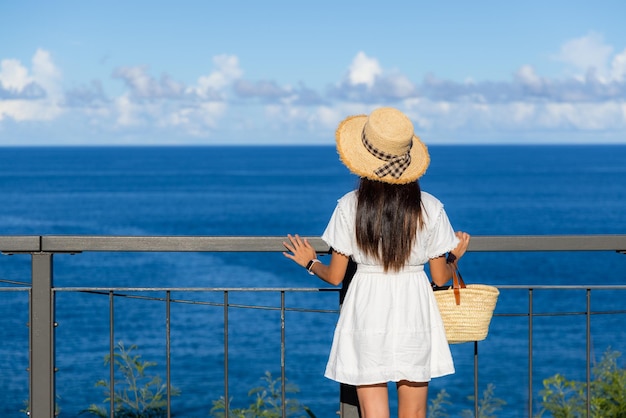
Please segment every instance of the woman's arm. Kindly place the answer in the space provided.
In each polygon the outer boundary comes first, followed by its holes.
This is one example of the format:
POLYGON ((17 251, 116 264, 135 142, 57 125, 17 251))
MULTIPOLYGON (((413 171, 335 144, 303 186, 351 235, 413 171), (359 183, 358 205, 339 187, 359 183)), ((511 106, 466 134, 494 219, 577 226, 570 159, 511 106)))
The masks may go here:
POLYGON ((284 256, 292 260, 306 269, 309 264, 309 272, 314 274, 323 280, 333 285, 338 285, 343 281, 348 265, 349 257, 337 252, 333 250, 331 256, 330 265, 326 265, 317 259, 317 254, 314 248, 309 244, 308 240, 300 238, 297 234, 294 236, 288 235, 289 242, 282 242, 288 252, 283 252, 284 256))
POLYGON ((458 261, 465 253, 469 244, 470 239, 470 235, 461 231, 457 231, 456 235, 459 239, 459 244, 451 252, 456 258, 454 262, 449 265, 446 261, 446 257, 442 256, 429 260, 429 267, 432 281, 438 286, 442 286, 451 279, 453 272, 456 267, 455 265, 458 261))

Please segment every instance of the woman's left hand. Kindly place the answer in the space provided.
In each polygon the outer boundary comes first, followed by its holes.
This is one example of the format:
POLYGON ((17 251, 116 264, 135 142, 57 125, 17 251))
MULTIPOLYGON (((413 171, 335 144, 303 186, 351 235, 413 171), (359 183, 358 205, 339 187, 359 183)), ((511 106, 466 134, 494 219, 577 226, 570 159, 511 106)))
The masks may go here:
POLYGON ((283 252, 284 256, 292 260, 301 266, 306 267, 310 260, 315 259, 317 254, 315 250, 306 239, 301 238, 297 233, 296 236, 288 235, 289 242, 282 242, 288 252, 283 252))
POLYGON ((452 252, 456 258, 457 261, 464 255, 469 245, 470 239, 471 238, 469 234, 465 232, 461 231, 456 231, 455 235, 456 235, 459 240, 459 242, 457 246, 452 252))

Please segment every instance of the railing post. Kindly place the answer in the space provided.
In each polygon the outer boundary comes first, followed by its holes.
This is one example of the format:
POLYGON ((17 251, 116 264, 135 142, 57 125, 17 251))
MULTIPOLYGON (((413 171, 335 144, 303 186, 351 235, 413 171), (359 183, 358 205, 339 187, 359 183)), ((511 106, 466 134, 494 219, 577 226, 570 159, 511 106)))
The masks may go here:
MULTIPOLYGON (((339 412, 340 418, 360 418, 360 408, 356 387, 348 384, 340 384, 340 408, 339 412)), ((350 259, 342 284, 342 288, 339 295, 339 304, 341 309, 348 287, 356 271, 357 265, 350 259)))
POLYGON ((529 288, 528 305, 528 378, 529 382, 528 387, 528 416, 532 416, 533 412, 533 314, 533 288, 529 288))
POLYGON ((591 401, 592 397, 591 390, 591 289, 588 288, 586 291, 586 414, 587 418, 591 417, 591 401))
POLYGON ((339 414, 341 418, 360 418, 360 411, 357 394, 355 386, 344 384, 340 384, 340 414, 339 414))
POLYGON ((223 292, 224 302, 224 313, 223 311, 224 319, 224 391, 225 413, 225 418, 229 418, 230 401, 229 396, 229 327, 229 321, 228 317, 229 309, 229 294, 227 290, 223 292))
POLYGON ((282 418, 287 417, 286 404, 286 345, 285 322, 286 322, 285 313, 286 308, 285 301, 285 291, 281 290, 280 294, 281 298, 280 320, 281 334, 280 352, 281 374, 281 413, 282 418))
POLYGON ((478 360, 478 341, 474 341, 474 399, 474 409, 475 417, 479 417, 479 384, 478 380, 479 376, 478 360))
POLYGON ((29 405, 31 418, 49 418, 55 416, 55 379, 54 342, 54 296, 52 290, 53 284, 52 253, 37 252, 32 254, 32 285, 30 307, 30 357, 29 361, 30 383, 29 405))

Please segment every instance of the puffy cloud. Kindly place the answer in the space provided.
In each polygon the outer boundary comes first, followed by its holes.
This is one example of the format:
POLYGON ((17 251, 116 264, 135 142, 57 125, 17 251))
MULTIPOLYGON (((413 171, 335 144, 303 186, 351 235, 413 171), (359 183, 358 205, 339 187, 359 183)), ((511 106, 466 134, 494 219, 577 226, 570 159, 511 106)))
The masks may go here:
POLYGON ((93 80, 89 85, 76 87, 66 91, 64 104, 68 107, 83 108, 95 108, 105 106, 111 101, 106 96, 101 82, 98 80, 93 80))
POLYGON ((114 78, 121 79, 128 88, 133 100, 156 100, 161 99, 178 100, 221 101, 225 100, 224 95, 234 82, 240 78, 243 73, 239 67, 238 57, 228 55, 220 55, 213 58, 215 68, 211 73, 198 78, 196 85, 187 86, 174 80, 168 75, 164 74, 158 79, 149 74, 147 67, 143 66, 118 68, 113 73, 114 78))
MULTIPOLYGON (((562 79, 552 79, 539 76, 531 65, 524 65, 517 70, 510 81, 494 82, 479 82, 467 81, 462 83, 449 80, 438 79, 433 75, 427 76, 417 88, 418 96, 434 100, 479 103, 512 103, 521 101, 528 102, 569 102, 573 103, 602 102, 609 100, 622 101, 626 96, 626 83, 618 80, 608 80, 599 76, 594 68, 587 69, 586 73, 579 76, 562 79)), ((614 68, 620 68, 617 63, 614 68)))
POLYGON ((414 121, 418 132, 424 131, 431 135, 445 135, 452 134, 461 137, 469 133, 483 133, 487 134, 495 132, 523 134, 530 131, 546 132, 555 130, 568 135, 583 131, 604 131, 611 130, 622 131, 626 129, 626 116, 623 103, 616 102, 598 103, 516 102, 483 104, 477 103, 445 102, 434 102, 427 99, 409 100, 402 104, 404 108, 414 121))
POLYGON ((364 85, 371 88, 376 80, 376 78, 383 72, 377 60, 369 57, 364 52, 359 52, 354 59, 350 66, 347 78, 348 83, 353 86, 360 85, 364 85))
POLYGON ((610 77, 614 82, 622 83, 626 82, 626 49, 620 53, 616 55, 612 61, 611 66, 610 73, 610 77))
POLYGON ((411 97, 415 94, 415 86, 406 76, 396 71, 385 72, 376 59, 368 57, 365 53, 359 52, 354 58, 344 79, 338 84, 329 88, 328 93, 330 97, 348 101, 362 101, 368 103, 375 103, 381 101, 394 101, 411 97))
POLYGON ((13 59, 5 59, 0 62, 0 122, 4 117, 9 117, 17 121, 44 120, 53 120, 62 113, 61 103, 63 99, 61 83, 61 74, 55 65, 49 52, 38 48, 32 59, 32 65, 30 70, 17 60, 13 59))
POLYGON ((235 94, 240 98, 245 100, 252 99, 257 99, 262 102, 269 103, 282 103, 306 106, 322 105, 326 102, 316 91, 312 90, 301 84, 296 88, 289 86, 281 86, 273 81, 264 80, 253 82, 241 79, 234 82, 233 87, 235 94))
POLYGON ((26 100, 32 100, 41 99, 46 97, 46 91, 38 84, 34 82, 30 82, 20 89, 12 88, 5 88, 0 81, 0 100, 17 100, 21 99, 26 100))
MULTIPOLYGON (((112 72, 110 80, 97 80, 63 91, 60 72, 47 51, 37 50, 29 68, 13 58, 0 61, 0 120, 10 117, 18 123, 34 120, 52 120, 68 113, 74 121, 84 118, 99 131, 143 135, 149 142, 156 138, 206 138, 218 131, 250 141, 258 138, 299 140, 303 137, 330 141, 336 124, 347 115, 367 113, 377 106, 388 105, 400 108, 410 115, 418 131, 428 138, 480 138, 486 133, 496 137, 496 132, 517 137, 518 133, 541 136, 537 132, 560 133, 567 139, 579 132, 612 132, 616 138, 626 132, 626 50, 615 54, 599 35, 592 33, 565 43, 554 56, 571 71, 560 78, 542 76, 531 64, 522 65, 505 81, 457 81, 439 78, 432 73, 415 82, 400 70, 384 68, 377 59, 360 52, 355 55, 342 79, 321 92, 306 87, 303 81, 296 85, 282 85, 278 81, 246 79, 235 55, 219 55, 213 58, 213 68, 190 83, 179 82, 169 75, 153 76, 147 66, 119 67, 112 72), (106 94, 111 79, 122 87, 122 91, 113 96, 106 94)), ((412 73, 416 69, 403 69, 412 73)))
POLYGON ((202 98, 214 98, 218 96, 220 92, 230 86, 230 84, 242 77, 243 73, 239 65, 238 57, 231 55, 220 55, 213 58, 213 62, 215 69, 209 74, 199 78, 196 86, 190 88, 188 91, 192 92, 202 98))
POLYGON ((56 92, 61 91, 60 83, 61 77, 61 72, 52 61, 51 54, 47 51, 39 48, 36 52, 32 60, 33 65, 32 70, 34 79, 41 83, 46 90, 56 92))
POLYGON ((605 44, 602 35, 591 31, 588 35, 568 41, 562 45, 560 51, 554 55, 554 58, 564 63, 573 67, 579 71, 586 72, 590 69, 594 69, 602 76, 606 75, 607 67, 608 62, 614 48, 605 44))
POLYGON ((155 79, 148 74, 145 67, 123 67, 115 70, 113 74, 114 78, 122 79, 130 90, 131 94, 135 97, 141 99, 160 99, 164 98, 171 99, 176 99, 181 97, 185 89, 183 85, 173 80, 167 75, 162 75, 160 79, 155 79))
POLYGON ((256 97, 271 101, 290 96, 294 93, 290 89, 281 87, 274 82, 264 80, 256 82, 252 82, 245 80, 239 80, 234 83, 234 89, 237 95, 243 98, 252 98, 256 97))
MULTIPOLYGON (((179 135, 183 134, 195 137, 208 137, 218 126, 218 122, 224 115, 229 104, 228 100, 229 92, 234 88, 233 84, 241 77, 242 73, 236 56, 220 55, 213 58, 214 70, 208 74, 199 77, 195 85, 188 85, 175 81, 169 75, 163 75, 157 79, 149 74, 146 67, 122 67, 115 70, 113 74, 114 78, 122 80, 127 88, 126 92, 113 100, 111 113, 114 117, 114 122, 117 129, 127 128, 152 130, 159 129, 166 133, 179 135)), ((99 91, 94 87, 85 91, 75 92, 75 96, 82 97, 79 93, 86 93, 82 96, 88 99, 100 99, 99 91)))
POLYGON ((0 62, 0 82, 5 89, 19 90, 23 89, 26 85, 32 82, 32 79, 29 75, 28 69, 21 64, 18 60, 10 59, 5 59, 0 62))
POLYGON ((508 82, 459 82, 438 79, 434 76, 427 76, 417 88, 419 94, 401 104, 410 113, 418 128, 441 135, 447 131, 452 135, 462 135, 494 132, 528 134, 535 132, 557 132, 566 140, 572 141, 579 132, 613 132, 615 140, 623 139, 623 133, 626 129, 626 51, 611 56, 613 48, 604 44, 600 35, 593 34, 564 43, 556 57, 570 68, 570 74, 562 78, 541 77, 531 65, 522 65, 508 82))
POLYGON ((292 101, 293 104, 307 106, 325 106, 329 105, 329 101, 314 90, 308 88, 301 83, 296 90, 296 95, 295 100, 292 101))
POLYGON ((116 121, 119 126, 131 126, 140 124, 141 119, 139 115, 141 113, 139 106, 134 103, 127 94, 119 97, 115 101, 115 108, 117 111, 117 116, 116 121))

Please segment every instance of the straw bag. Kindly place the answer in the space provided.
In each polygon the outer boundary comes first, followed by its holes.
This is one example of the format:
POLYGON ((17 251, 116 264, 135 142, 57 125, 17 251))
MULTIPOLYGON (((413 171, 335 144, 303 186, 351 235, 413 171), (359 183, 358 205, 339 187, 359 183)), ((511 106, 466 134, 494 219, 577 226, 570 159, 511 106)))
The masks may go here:
POLYGON ((453 282, 452 286, 437 287, 433 284, 434 293, 443 322, 448 343, 453 344, 475 341, 480 341, 486 338, 499 293, 498 289, 493 286, 473 284, 465 285, 457 266, 454 264, 453 282))

